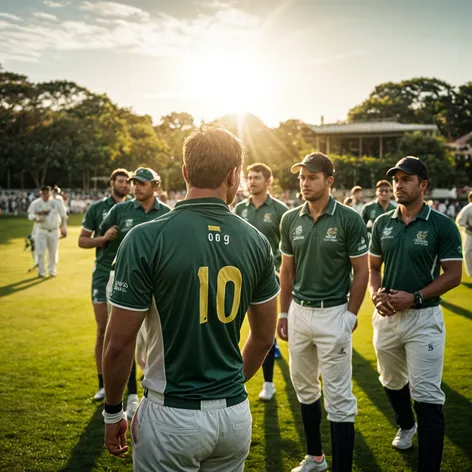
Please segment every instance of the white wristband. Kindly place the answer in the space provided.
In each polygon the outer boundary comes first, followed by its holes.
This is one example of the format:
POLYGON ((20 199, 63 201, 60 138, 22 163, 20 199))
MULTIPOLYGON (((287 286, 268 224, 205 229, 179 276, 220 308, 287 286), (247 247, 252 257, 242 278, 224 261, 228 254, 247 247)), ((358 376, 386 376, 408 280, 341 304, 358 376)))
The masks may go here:
POLYGON ((282 313, 279 313, 278 319, 288 319, 288 313, 284 312, 280 312, 282 313))
POLYGON ((119 411, 121 412, 110 414, 112 413, 107 413, 104 409, 102 413, 102 414, 104 418, 104 423, 106 424, 110 424, 119 423, 123 418, 127 418, 123 410, 119 411))

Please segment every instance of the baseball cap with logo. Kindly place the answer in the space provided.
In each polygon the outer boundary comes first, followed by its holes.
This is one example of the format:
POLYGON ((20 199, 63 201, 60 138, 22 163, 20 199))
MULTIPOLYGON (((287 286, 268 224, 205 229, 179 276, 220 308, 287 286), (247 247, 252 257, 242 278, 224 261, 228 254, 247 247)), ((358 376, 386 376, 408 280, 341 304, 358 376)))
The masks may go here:
POLYGON ((302 162, 295 164, 291 167, 291 173, 296 174, 300 171, 301 167, 305 167, 311 172, 315 173, 319 172, 323 172, 330 176, 334 175, 334 168, 333 163, 330 158, 326 155, 320 152, 316 152, 305 156, 302 162))
POLYGON ((395 166, 387 171, 386 176, 393 176, 396 171, 400 170, 408 174, 413 175, 417 175, 421 178, 425 180, 429 180, 429 175, 428 170, 426 166, 419 158, 412 156, 406 156, 398 161, 395 166))
POLYGON ((133 173, 129 179, 130 180, 138 180, 142 182, 148 182, 146 181, 155 182, 160 182, 160 176, 153 170, 149 168, 141 167, 140 167, 133 173))

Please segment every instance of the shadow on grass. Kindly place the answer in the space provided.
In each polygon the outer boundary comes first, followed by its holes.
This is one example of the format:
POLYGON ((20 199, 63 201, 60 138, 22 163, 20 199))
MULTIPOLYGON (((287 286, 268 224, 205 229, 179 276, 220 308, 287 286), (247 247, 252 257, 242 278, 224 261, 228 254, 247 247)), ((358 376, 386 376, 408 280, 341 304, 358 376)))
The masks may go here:
POLYGON ((441 305, 448 310, 456 314, 464 317, 470 319, 472 319, 472 311, 468 310, 464 308, 451 303, 444 300, 441 300, 441 305))
POLYGON ((281 452, 283 447, 282 442, 279 422, 277 401, 275 397, 273 399, 264 403, 264 426, 265 448, 265 462, 267 471, 283 472, 282 456, 281 452))
POLYGON ((104 451, 104 443, 103 436, 104 428, 102 414, 103 404, 98 404, 90 421, 82 433, 77 443, 71 453, 69 461, 60 472, 83 471, 91 471, 95 466, 97 459, 101 456, 104 451))
POLYGON ((458 447, 472 460, 471 434, 472 416, 472 403, 466 398, 454 390, 447 384, 443 382, 442 389, 446 396, 446 402, 444 407, 446 423, 446 435, 452 443, 458 447))
POLYGON ((472 282, 462 282, 462 286, 463 285, 468 288, 472 288, 472 282))
MULTIPOLYGON (((378 379, 378 374, 369 361, 360 355, 357 351, 353 350, 353 374, 356 382, 376 407, 390 422, 397 429, 394 418, 394 413, 392 409, 381 385, 378 379)), ((400 452, 409 466, 409 470, 416 470, 417 466, 417 448, 415 446, 410 449, 400 452)))
POLYGON ((356 430, 355 437, 354 463, 358 465, 358 470, 366 470, 362 467, 368 465, 369 469, 368 468, 369 472, 383 472, 380 466, 376 460, 370 448, 366 442, 364 437, 359 430, 356 430))
POLYGON ((0 298, 7 296, 12 294, 29 288, 49 280, 48 278, 40 278, 35 276, 24 280, 0 287, 0 298))

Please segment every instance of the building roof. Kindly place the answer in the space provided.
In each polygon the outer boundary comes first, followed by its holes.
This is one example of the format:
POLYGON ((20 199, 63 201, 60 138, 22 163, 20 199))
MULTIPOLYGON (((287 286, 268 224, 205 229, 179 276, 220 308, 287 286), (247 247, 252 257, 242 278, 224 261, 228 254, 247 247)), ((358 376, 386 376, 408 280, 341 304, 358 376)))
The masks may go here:
POLYGON ((421 124, 401 123, 390 121, 372 121, 370 122, 349 123, 337 124, 329 124, 311 127, 314 133, 322 135, 343 134, 367 134, 390 133, 402 133, 418 131, 437 131, 438 129, 436 125, 432 124, 421 124))
POLYGON ((470 132, 454 141, 454 142, 448 144, 451 146, 459 148, 463 147, 467 147, 467 146, 472 139, 472 131, 470 132))

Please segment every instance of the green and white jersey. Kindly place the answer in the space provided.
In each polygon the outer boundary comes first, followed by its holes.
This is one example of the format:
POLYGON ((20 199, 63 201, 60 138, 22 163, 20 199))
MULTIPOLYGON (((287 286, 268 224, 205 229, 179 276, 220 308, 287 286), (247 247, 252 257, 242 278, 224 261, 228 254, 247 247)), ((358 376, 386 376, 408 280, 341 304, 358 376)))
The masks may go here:
POLYGON ((103 220, 99 229, 102 235, 114 225, 118 226, 118 234, 115 240, 110 241, 103 249, 100 260, 97 259, 97 264, 106 267, 111 268, 117 252, 118 248, 126 234, 134 227, 145 222, 151 221, 171 211, 170 207, 156 199, 153 207, 147 214, 141 205, 135 198, 128 201, 116 204, 108 213, 103 220))
MULTIPOLYGON (((428 285, 440 275, 440 261, 463 260, 460 232, 452 220, 424 204, 423 208, 414 221, 406 226, 399 217, 399 207, 395 210, 380 216, 376 221, 373 228, 369 252, 374 256, 382 258, 385 265, 382 286, 386 288, 413 293, 422 289, 428 285)), ((424 307, 437 306, 440 302, 440 297, 424 300, 424 307)))
POLYGON ((395 209, 396 207, 390 201, 386 210, 379 204, 378 199, 371 202, 364 205, 361 212, 361 216, 369 232, 371 232, 371 230, 375 221, 380 215, 395 209))
POLYGON ((289 211, 283 215, 281 225, 281 250, 284 255, 293 256, 295 264, 294 297, 306 301, 328 301, 332 303, 341 304, 345 303, 351 286, 351 263, 350 259, 366 255, 368 251, 368 236, 366 228, 359 214, 351 208, 337 202, 330 196, 327 206, 315 223, 310 213, 308 203, 289 211))
POLYGON ((235 210, 236 214, 252 225, 266 236, 271 246, 274 255, 276 271, 279 271, 281 262, 281 255, 279 247, 280 241, 280 222, 283 214, 289 209, 284 203, 268 194, 265 202, 258 208, 255 207, 251 198, 244 200, 236 205, 235 210))
POLYGON ((146 311, 146 328, 149 346, 143 387, 164 394, 166 405, 171 406, 177 401, 241 398, 241 402, 247 396, 244 386, 245 379, 241 353, 239 348, 240 330, 249 304, 261 304, 277 296, 279 289, 275 276, 273 255, 268 241, 260 232, 232 213, 223 201, 215 198, 203 198, 180 201, 171 212, 156 220, 136 227, 125 237, 117 253, 115 280, 109 301, 112 305, 129 310, 146 311))
MULTIPOLYGON (((93 203, 88 209, 82 222, 83 229, 92 233, 96 236, 100 236, 100 226, 103 220, 110 210, 116 203, 114 199, 110 196, 109 196, 93 203)), ((103 248, 97 246, 96 251, 96 263, 100 264, 100 263, 103 258, 103 248)))

